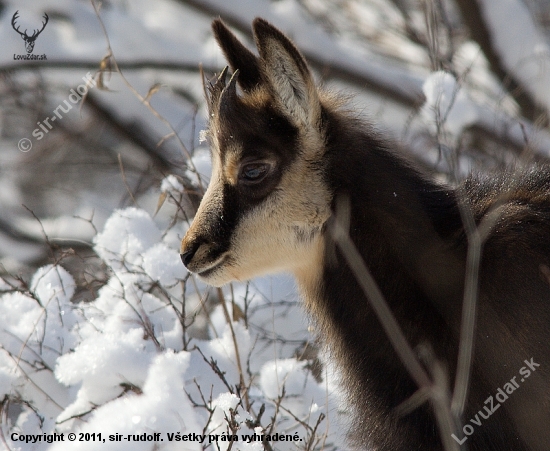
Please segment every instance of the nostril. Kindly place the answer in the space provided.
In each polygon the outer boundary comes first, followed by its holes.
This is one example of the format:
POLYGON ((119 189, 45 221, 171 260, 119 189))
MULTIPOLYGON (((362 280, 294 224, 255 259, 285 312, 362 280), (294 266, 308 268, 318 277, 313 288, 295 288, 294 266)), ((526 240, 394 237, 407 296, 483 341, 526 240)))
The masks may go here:
POLYGON ((181 253, 180 256, 183 263, 186 267, 188 266, 196 252, 198 248, 198 246, 194 246, 190 248, 189 248, 184 252, 181 253))

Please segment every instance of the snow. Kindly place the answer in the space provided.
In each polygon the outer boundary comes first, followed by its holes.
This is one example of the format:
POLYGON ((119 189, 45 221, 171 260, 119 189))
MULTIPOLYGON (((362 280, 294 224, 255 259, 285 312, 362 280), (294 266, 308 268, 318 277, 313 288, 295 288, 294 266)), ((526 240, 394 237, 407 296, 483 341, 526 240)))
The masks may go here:
POLYGON ((177 251, 163 243, 158 243, 146 251, 143 255, 143 266, 145 271, 153 280, 158 281, 162 286, 171 287, 184 278, 186 271, 182 264, 179 254, 177 251))
MULTIPOLYGON (((184 377, 189 365, 189 353, 183 351, 178 353, 168 350, 155 356, 153 360, 143 368, 148 368, 144 382, 140 383, 143 393, 124 396, 95 409, 89 420, 79 431, 83 433, 96 433, 100 431, 105 436, 118 434, 122 436, 161 433, 164 441, 156 443, 155 448, 160 451, 197 451, 203 449, 198 442, 169 442, 165 433, 179 432, 183 434, 193 432, 198 433, 202 430, 195 416, 194 410, 184 390, 185 381, 184 377)), ((98 444, 92 441, 86 442, 77 441, 72 443, 59 443, 51 447, 50 451, 83 450, 97 450, 98 444)), ((98 445, 103 449, 110 451, 128 450, 129 445, 127 441, 110 441, 98 445)), ((131 449, 138 451, 152 450, 152 441, 131 441, 131 449)))
MULTIPOLYGON (((68 351, 75 342, 69 331, 78 321, 70 301, 74 292, 74 279, 60 266, 48 265, 37 270, 31 282, 31 292, 33 297, 17 292, 4 294, 1 298, 0 307, 0 352, 5 355, 2 360, 6 360, 6 352, 18 365, 22 361, 26 363, 34 362, 53 367, 58 355, 68 351)), ((8 370, 7 374, 13 374, 13 370, 8 370)))
POLYGON ((302 52, 310 59, 318 59, 334 65, 366 78, 374 80, 384 86, 389 86, 404 96, 411 99, 417 99, 421 92, 422 78, 425 74, 425 70, 413 66, 415 58, 411 58, 411 63, 405 70, 397 65, 388 66, 387 61, 365 48, 359 48, 355 43, 345 39, 335 39, 327 33, 317 24, 312 23, 311 18, 305 14, 299 2, 292 0, 286 0, 275 2, 272 7, 268 8, 266 3, 250 0, 230 0, 222 2, 214 0, 205 0, 206 4, 214 5, 218 10, 222 11, 225 17, 239 17, 239 21, 251 23, 255 17, 261 16, 287 32, 297 44, 302 52))
POLYGON ((168 175, 165 179, 162 180, 160 189, 162 193, 174 191, 177 192, 183 192, 184 188, 180 181, 178 180, 176 176, 172 175, 168 175))
POLYGON ((143 262, 143 253, 159 240, 161 232, 154 223, 150 215, 141 209, 133 208, 129 208, 124 210, 117 210, 107 221, 103 232, 94 237, 95 249, 99 256, 103 258, 108 264, 117 269, 122 269, 123 263, 127 263, 131 265, 137 265, 143 262), (124 262, 120 260, 120 256, 123 256, 124 262))
MULTIPOLYGON (((211 427, 208 432, 211 434, 222 434, 227 433, 227 422, 226 418, 233 418, 236 423, 239 424, 240 430, 240 442, 235 442, 232 448, 241 451, 263 451, 263 446, 261 441, 252 441, 248 443, 243 439, 243 435, 249 435, 255 433, 246 424, 247 420, 253 421, 253 417, 242 409, 239 406, 241 399, 234 394, 230 393, 221 393, 212 403, 214 410, 211 420, 211 427)), ((219 450, 224 451, 229 450, 230 442, 226 441, 218 441, 219 450)))
POLYGON ((473 41, 466 41, 457 50, 453 58, 454 65, 458 73, 461 74, 461 81, 476 102, 487 105, 494 111, 501 111, 512 117, 517 116, 519 109, 517 104, 513 98, 504 88, 497 78, 489 69, 489 63, 478 44, 473 41))
POLYGON ((260 387, 267 397, 276 400, 281 398, 281 404, 287 412, 291 412, 299 418, 308 418, 314 425, 314 421, 323 410, 321 406, 326 406, 327 402, 327 395, 326 388, 316 382, 313 377, 307 370, 308 361, 300 361, 293 358, 291 359, 285 359, 269 361, 263 366, 260 372, 260 387))
POLYGON ((211 427, 208 432, 212 434, 218 433, 222 433, 226 431, 226 424, 225 418, 231 418, 231 410, 235 410, 241 399, 232 393, 226 392, 219 395, 212 403, 214 410, 211 423, 211 427))
MULTIPOLYGON (((31 281, 31 296, 19 292, 3 294, 0 304, 0 317, 3 328, 0 333, 1 359, 3 363, 0 378, 5 393, 30 391, 19 371, 20 364, 17 358, 30 363, 36 354, 53 372, 45 372, 51 380, 43 382, 50 385, 55 382, 57 390, 62 390, 61 383, 66 387, 64 408, 49 419, 51 424, 55 418, 58 432, 70 431, 76 426, 75 419, 90 412, 103 411, 96 406, 104 406, 107 412, 117 412, 121 403, 136 404, 133 412, 142 411, 144 421, 151 421, 156 412, 147 403, 157 403, 159 421, 165 416, 174 416, 174 412, 188 401, 183 391, 184 383, 179 384, 180 393, 173 393, 160 383, 159 372, 169 377, 179 368, 180 380, 190 357, 181 351, 181 326, 174 311, 164 301, 143 289, 154 281, 168 289, 184 277, 185 271, 176 251, 162 242, 160 230, 145 211, 134 208, 115 211, 106 223, 105 229, 94 238, 98 254, 103 255, 116 275, 101 289, 93 302, 79 306, 78 315, 70 301, 74 293, 74 280, 63 267, 50 265, 37 270, 31 281), (129 387, 135 387, 143 392, 143 398, 128 400, 122 396, 129 387), (170 401, 176 403, 170 408, 165 404, 169 401, 159 398, 159 390, 165 391, 170 401), (170 348, 180 353, 177 359, 178 366, 173 367, 175 357, 170 348), (156 342, 150 339, 152 333, 156 334, 156 342), (169 372, 164 366, 171 366, 169 372)), ((119 433, 134 425, 134 432, 141 429, 134 423, 111 422, 111 430, 93 415, 88 425, 93 429, 94 424, 104 431, 115 430, 119 433)), ((159 423, 161 428, 179 428, 174 417, 159 423)), ((174 449, 168 445, 163 449, 174 449)))
POLYGON ((33 334, 37 334, 37 338, 41 343, 43 359, 49 366, 53 366, 56 355, 66 353, 75 343, 69 331, 77 324, 78 318, 74 311, 74 307, 71 302, 75 289, 75 282, 71 275, 61 266, 48 265, 37 270, 31 282, 31 290, 44 308, 40 315, 44 318, 38 321, 34 328, 33 334))
MULTIPOLYGON (((193 346, 186 350, 181 314, 183 307, 181 282, 187 274, 173 246, 167 246, 187 227, 180 224, 170 233, 163 233, 153 218, 141 209, 130 207, 114 211, 102 230, 93 239, 97 252, 110 267, 111 276, 92 302, 73 304, 75 280, 61 265, 50 265, 39 268, 32 278, 29 292, 3 293, 0 303, 0 394, 32 399, 43 420, 38 421, 37 413, 25 406, 7 428, 18 433, 101 433, 105 437, 116 434, 161 434, 164 440, 155 442, 158 450, 201 450, 200 442, 168 441, 168 434, 201 433, 205 427, 209 434, 227 435, 227 417, 234 420, 240 440, 232 449, 247 451, 262 450, 261 441, 242 438, 255 432, 265 434, 266 430, 253 424, 259 405, 265 404, 265 419, 276 415, 276 431, 288 431, 304 439, 307 432, 296 427, 292 412, 313 428, 321 414, 336 410, 325 384, 315 381, 305 362, 292 358, 296 345, 270 343, 284 326, 290 339, 308 340, 303 316, 296 303, 276 301, 274 292, 285 298, 294 291, 288 278, 261 278, 252 285, 237 284, 232 292, 225 292, 227 309, 230 316, 247 311, 249 326, 238 320, 228 324, 221 305, 216 305, 209 318, 210 339, 192 339, 193 346), (205 400, 212 411, 211 418, 190 400, 205 400), (248 386, 246 399, 232 390, 242 382, 248 386), (286 411, 276 414, 278 398, 283 395, 283 388, 287 392, 281 405, 286 411), (36 362, 46 365, 46 370, 35 370, 36 362), (152 290, 157 285, 162 291, 152 290)), ((98 449, 95 442, 45 443, 28 444, 8 442, 15 450, 75 450, 98 449)), ((201 307, 200 294, 203 287, 186 292, 185 312, 191 316, 201 307)), ((107 451, 127 449, 128 442, 107 440, 101 447, 107 451)), ((151 450, 152 442, 132 442, 132 450, 151 450)), ((294 449, 293 442, 280 442, 280 451, 294 449)), ((218 440, 219 450, 229 449, 230 441, 218 440)))
POLYGON ((151 362, 153 355, 152 344, 143 339, 144 331, 140 328, 134 328, 125 333, 104 333, 89 337, 78 346, 75 351, 60 357, 57 361, 55 375, 58 381, 66 385, 80 385, 76 403, 68 407, 57 421, 62 421, 71 416, 86 412, 94 405, 100 405, 119 396, 123 390, 121 384, 126 383, 141 387, 144 383, 146 375, 146 370, 151 362))
POLYGON ((186 170, 186 175, 192 182, 196 184, 203 183, 208 183, 212 170, 212 166, 209 149, 205 147, 198 147, 195 151, 191 159, 191 163, 189 165, 190 169, 186 170))
MULTIPOLYGON (((424 27, 424 19, 406 16, 393 3, 383 0, 368 2, 328 2, 287 0, 278 2, 230 0, 226 1, 210 0, 202 2, 198 9, 164 0, 152 4, 143 0, 128 3, 116 0, 103 7, 101 12, 113 50, 127 78, 144 97, 153 84, 160 83, 162 88, 152 97, 152 103, 173 126, 192 153, 199 131, 205 127, 203 93, 199 75, 190 69, 203 65, 207 74, 212 74, 226 64, 210 30, 211 14, 199 11, 208 8, 247 30, 253 17, 262 16, 272 21, 292 37, 307 57, 318 64, 318 77, 336 89, 351 87, 358 106, 377 116, 374 120, 395 136, 401 137, 410 123, 411 109, 393 101, 386 94, 364 88, 365 81, 373 80, 415 103, 421 102, 423 81, 429 76, 427 50, 404 32, 409 26, 414 34, 424 27), (124 68, 124 63, 147 61, 182 66, 160 72, 153 69, 136 70, 124 68), (325 76, 324 67, 329 65, 346 73, 340 77, 325 76), (177 89, 189 93, 190 99, 175 95, 177 89), (320 20, 314 20, 307 10, 320 13, 320 20), (359 85, 348 77, 360 77, 359 85)), ((8 24, 14 11, 20 9, 21 25, 31 27, 40 21, 45 10, 50 14, 50 22, 36 43, 36 53, 45 52, 52 63, 76 64, 76 68, 48 67, 40 73, 49 88, 46 111, 62 102, 87 72, 93 72, 106 52, 107 42, 90 2, 41 0, 37 2, 17 2, 7 1, 2 18, 6 27, 0 27, 0 36, 6 51, 0 54, 0 63, 4 68, 22 67, 22 63, 13 60, 13 54, 24 52, 23 42, 8 24)), ((94 228, 74 219, 73 215, 89 218, 92 210, 94 227, 101 228, 113 209, 120 206, 120 196, 125 192, 117 174, 91 192, 89 183, 82 177, 86 193, 58 190, 39 205, 49 214, 39 214, 48 236, 67 242, 90 241, 94 228)), ((503 52, 528 38, 522 55, 528 58, 532 48, 535 64, 515 64, 517 73, 527 73, 526 89, 536 86, 543 99, 548 96, 547 45, 530 20, 510 28, 505 10, 509 8, 516 24, 516 8, 520 18, 528 14, 520 1, 507 1, 504 7, 495 6, 496 2, 487 1, 485 5, 498 11, 487 16, 501 30, 503 52)), ((493 131, 521 146, 525 143, 522 132, 513 121, 517 106, 490 77, 490 70, 482 65, 468 72, 466 81, 461 78, 475 55, 475 50, 459 49, 468 54, 463 67, 455 57, 461 86, 468 85, 471 75, 479 89, 475 92, 467 88, 477 104, 480 97, 491 106, 479 115, 479 124, 484 130, 493 131), (503 109, 508 115, 501 115, 494 109, 503 109)), ((0 142, 3 171, 0 175, 0 198, 6 217, 16 218, 15 225, 36 239, 42 239, 42 229, 21 208, 21 203, 31 207, 23 189, 14 178, 12 168, 23 167, 32 154, 19 152, 16 147, 19 135, 0 142)), ((108 78, 109 93, 94 89, 98 102, 118 117, 143 126, 143 132, 158 140, 171 131, 134 97, 117 75, 108 78)), ((38 252, 29 245, 15 246, 0 232, 0 243, 4 253, 1 261, 10 269, 18 269, 18 262, 33 262, 38 252)), ((547 155, 550 151, 550 135, 525 122, 534 151, 547 155)), ((86 109, 73 108, 62 120, 72 130, 83 126, 86 109)), ((181 165, 186 154, 172 138, 163 143, 167 156, 181 165)), ((36 83, 34 72, 17 71, 17 81, 23 85, 26 78, 36 83)), ((58 147, 50 133, 40 143, 58 147)), ((32 120, 27 131, 21 125, 16 133, 29 133, 37 126, 32 120)), ((9 134, 8 118, 0 116, 0 126, 9 134)), ((208 150, 200 147, 194 151, 195 157, 202 152, 207 158, 208 150)), ((189 180, 196 181, 196 174, 188 170, 189 180)), ((247 40, 246 33, 236 33, 247 40)), ((134 162, 140 157, 132 154, 134 162)))
POLYGON ((17 364, 11 356, 2 348, 0 351, 0 398, 4 399, 6 395, 12 394, 12 387, 16 384, 17 380, 21 375, 17 364))

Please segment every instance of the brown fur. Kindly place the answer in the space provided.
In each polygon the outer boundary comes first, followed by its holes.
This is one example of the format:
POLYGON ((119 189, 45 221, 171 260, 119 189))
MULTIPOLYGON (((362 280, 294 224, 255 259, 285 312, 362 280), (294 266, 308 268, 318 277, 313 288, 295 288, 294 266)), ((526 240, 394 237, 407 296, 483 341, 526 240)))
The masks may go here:
POLYGON ((490 210, 499 205, 500 215, 483 246, 480 276, 478 313, 470 393, 462 420, 465 424, 485 407, 485 401, 520 371, 530 359, 540 365, 502 405, 471 434, 465 444, 472 451, 549 451, 550 439, 550 169, 540 166, 521 173, 502 174, 493 180, 469 179, 458 191, 436 184, 396 153, 369 126, 341 108, 340 101, 317 88, 301 54, 281 32, 259 18, 253 24, 260 57, 247 50, 219 20, 213 23, 214 32, 235 74, 227 85, 225 70, 210 90, 209 105, 213 173, 211 182, 192 225, 182 243, 182 261, 205 281, 218 286, 233 280, 244 280, 267 272, 290 271, 295 275, 306 303, 343 374, 349 398, 357 419, 352 435, 357 446, 379 451, 443 450, 439 430, 429 403, 400 418, 394 410, 418 389, 397 356, 361 288, 328 230, 338 199, 347 198, 351 208, 349 235, 373 276, 411 346, 428 345, 437 359, 446 367, 451 383, 456 371, 467 248, 467 241, 458 206, 459 198, 469 205, 478 224, 490 210), (237 79, 242 92, 237 94, 235 83, 237 79))

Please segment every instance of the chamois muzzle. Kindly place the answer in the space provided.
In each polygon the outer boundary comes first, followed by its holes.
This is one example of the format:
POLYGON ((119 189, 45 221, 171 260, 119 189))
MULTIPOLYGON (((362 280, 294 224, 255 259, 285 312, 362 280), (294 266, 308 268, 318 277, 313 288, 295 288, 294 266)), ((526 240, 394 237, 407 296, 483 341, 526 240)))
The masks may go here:
POLYGON ((186 269, 194 256, 199 246, 197 245, 186 250, 180 254, 181 259, 186 269))

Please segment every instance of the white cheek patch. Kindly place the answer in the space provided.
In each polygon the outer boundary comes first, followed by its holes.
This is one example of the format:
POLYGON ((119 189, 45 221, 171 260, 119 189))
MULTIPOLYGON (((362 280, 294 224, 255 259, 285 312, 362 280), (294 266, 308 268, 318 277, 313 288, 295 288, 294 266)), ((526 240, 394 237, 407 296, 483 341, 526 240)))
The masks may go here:
POLYGON ((295 194, 283 186, 277 196, 269 196, 262 204, 248 212, 242 219, 236 229, 232 241, 232 252, 234 259, 234 271, 239 274, 239 279, 245 279, 262 274, 285 271, 293 272, 296 266, 303 266, 310 257, 312 247, 322 229, 322 224, 312 224, 307 221, 308 212, 296 207, 301 199, 302 193, 295 194))

